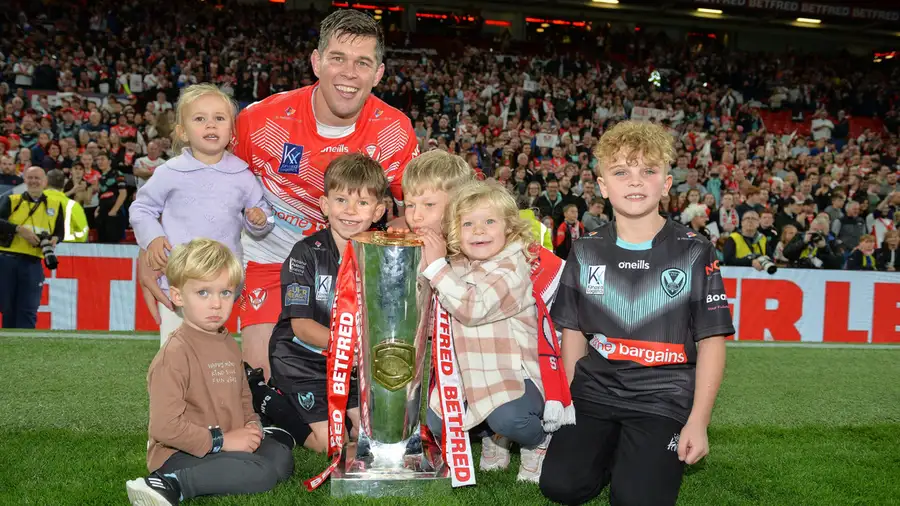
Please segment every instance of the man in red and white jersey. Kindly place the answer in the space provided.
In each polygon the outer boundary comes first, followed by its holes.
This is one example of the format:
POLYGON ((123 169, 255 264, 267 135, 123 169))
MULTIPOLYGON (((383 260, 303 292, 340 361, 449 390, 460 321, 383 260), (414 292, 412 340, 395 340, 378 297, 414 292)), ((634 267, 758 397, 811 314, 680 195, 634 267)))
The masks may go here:
POLYGON ((276 226, 270 234, 258 240, 244 235, 242 242, 246 267, 246 279, 241 302, 241 319, 244 360, 254 367, 262 367, 269 377, 268 342, 282 307, 280 277, 281 266, 297 242, 325 227, 326 223, 319 207, 319 199, 323 194, 325 169, 331 160, 345 153, 363 152, 381 163, 390 182, 390 190, 397 202, 402 202, 402 173, 407 163, 418 154, 418 143, 410 121, 403 113, 370 94, 383 75, 384 41, 379 25, 370 17, 357 11, 340 10, 325 18, 320 27, 320 41, 311 58, 312 67, 319 80, 315 85, 275 95, 247 107, 237 118, 233 152, 247 162, 264 187, 265 197, 274 210, 276 226))
MULTIPOLYGON (((322 20, 318 47, 311 55, 312 68, 319 80, 315 85, 275 95, 247 107, 237 117, 232 149, 234 153, 247 162, 264 187, 265 197, 275 212, 275 229, 264 238, 257 240, 247 237, 242 239, 246 272, 240 312, 243 357, 253 368, 264 368, 265 378, 269 377, 268 342, 281 310, 280 268, 296 243, 326 226, 319 205, 319 198, 324 192, 324 171, 331 160, 345 153, 362 152, 381 162, 390 183, 390 189, 399 207, 402 203, 402 173, 408 162, 418 154, 418 143, 410 121, 403 113, 370 94, 384 74, 384 39, 380 26, 366 14, 351 10, 338 10, 322 20)), ((154 273, 142 268, 139 276, 150 313, 156 315, 155 299, 168 306, 172 304, 156 286, 154 273)))

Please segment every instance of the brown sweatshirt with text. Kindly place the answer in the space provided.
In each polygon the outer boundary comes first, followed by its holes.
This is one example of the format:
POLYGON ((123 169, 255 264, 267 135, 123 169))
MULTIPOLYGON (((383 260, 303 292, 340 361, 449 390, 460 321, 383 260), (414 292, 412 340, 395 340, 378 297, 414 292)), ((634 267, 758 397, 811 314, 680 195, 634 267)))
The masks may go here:
POLYGON ((150 401, 148 463, 150 473, 156 470, 178 450, 202 459, 210 450, 212 443, 209 426, 217 426, 225 433, 242 427, 251 421, 260 422, 253 409, 250 391, 243 368, 241 350, 226 329, 212 336, 182 324, 169 338, 152 361, 147 376, 150 401))

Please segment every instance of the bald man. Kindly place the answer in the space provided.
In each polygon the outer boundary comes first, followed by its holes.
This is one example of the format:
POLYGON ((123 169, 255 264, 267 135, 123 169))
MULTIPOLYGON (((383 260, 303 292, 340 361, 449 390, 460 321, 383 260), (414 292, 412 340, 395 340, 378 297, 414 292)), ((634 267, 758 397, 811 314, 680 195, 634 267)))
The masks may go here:
MULTIPOLYGON (((44 258, 44 250, 41 246, 41 238, 46 237, 54 247, 64 237, 64 205, 58 197, 43 193, 48 180, 42 167, 32 166, 23 173, 27 191, 23 194, 3 197, 0 201, 0 312, 2 316, 2 328, 35 328, 44 280, 44 271, 40 261, 44 258)), ((48 261, 48 268, 55 269, 55 263, 48 261)))

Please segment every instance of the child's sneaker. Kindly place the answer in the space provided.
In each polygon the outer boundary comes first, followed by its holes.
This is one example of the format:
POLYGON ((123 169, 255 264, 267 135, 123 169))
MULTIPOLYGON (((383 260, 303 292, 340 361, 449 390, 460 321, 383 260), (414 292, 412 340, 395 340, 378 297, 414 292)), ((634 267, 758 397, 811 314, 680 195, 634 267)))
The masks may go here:
POLYGON ((521 448, 521 462, 519 471, 517 475, 517 481, 525 481, 535 483, 539 483, 543 463, 551 437, 548 433, 543 442, 533 449, 521 448))
POLYGON ((266 438, 267 437, 271 437, 277 441, 292 450, 296 446, 296 442, 293 436, 285 429, 275 426, 269 426, 262 428, 266 438))
POLYGON ((180 486, 177 480, 172 477, 168 477, 156 472, 155 472, 144 478, 138 478, 127 482, 126 485, 127 494, 132 506, 174 506, 179 504, 181 495, 180 486))
POLYGON ((504 470, 509 466, 510 460, 510 443, 508 438, 496 434, 492 436, 482 438, 482 452, 479 467, 481 471, 504 470))

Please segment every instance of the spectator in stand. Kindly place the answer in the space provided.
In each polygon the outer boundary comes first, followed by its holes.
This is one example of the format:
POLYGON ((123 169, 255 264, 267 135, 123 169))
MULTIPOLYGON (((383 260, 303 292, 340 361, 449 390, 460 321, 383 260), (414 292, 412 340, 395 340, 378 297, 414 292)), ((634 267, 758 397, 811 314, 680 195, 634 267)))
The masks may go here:
POLYGON ((847 262, 847 270, 857 270, 874 271, 878 270, 875 256, 876 244, 875 236, 867 234, 860 237, 858 245, 851 253, 847 262))
POLYGON ((742 221, 745 213, 752 210, 758 215, 764 208, 761 195, 761 192, 758 187, 752 186, 747 189, 744 203, 740 204, 736 208, 739 220, 742 221))
POLYGON ((823 269, 840 269, 844 260, 839 252, 835 242, 828 229, 829 225, 827 217, 821 216, 813 220, 808 231, 802 234, 798 233, 784 248, 784 257, 789 261, 789 265, 793 267, 823 269))
POLYGON ((64 242, 72 242, 83 243, 88 241, 89 230, 84 210, 81 205, 67 196, 63 191, 66 180, 65 174, 60 170, 54 169, 47 172, 47 188, 43 191, 49 196, 56 197, 62 204, 65 212, 64 227, 64 242))
POLYGON ((831 229, 836 238, 838 244, 846 256, 858 245, 861 237, 866 234, 867 227, 865 219, 860 216, 860 203, 856 201, 850 201, 845 207, 846 216, 833 221, 831 229))
POLYGON ((765 235, 758 232, 759 224, 759 214, 754 210, 747 210, 741 218, 741 232, 736 231, 731 234, 725 244, 723 250, 726 265, 735 266, 751 266, 758 270, 763 270, 758 258, 762 256, 771 256, 775 245, 768 240, 765 235))
POLYGON ((583 225, 586 232, 589 233, 593 232, 609 222, 609 218, 605 213, 605 203, 604 199, 597 197, 592 201, 588 211, 583 218, 583 225))
POLYGON ((846 197, 843 193, 838 191, 833 193, 831 197, 831 205, 823 211, 828 214, 832 223, 838 220, 844 216, 844 206, 846 202, 846 197))
POLYGON ((896 230, 886 231, 882 247, 877 250, 875 256, 878 269, 882 271, 896 272, 900 266, 900 255, 898 255, 898 245, 900 245, 900 231, 896 230))
POLYGON ((560 215, 563 210, 563 198, 559 190, 559 181, 552 176, 553 178, 548 181, 546 185, 546 190, 542 192, 540 196, 536 201, 536 206, 540 211, 542 217, 550 217, 556 221, 554 217, 559 211, 560 215))
POLYGON ((798 233, 798 229, 793 225, 785 225, 782 229, 780 239, 777 244, 773 253, 773 260, 780 266, 786 267, 790 262, 783 254, 785 246, 791 242, 798 233))
POLYGON ((556 255, 564 259, 567 258, 573 243, 584 235, 585 230, 583 225, 578 219, 578 206, 572 203, 564 204, 563 211, 562 221, 555 233, 554 243, 556 255))
POLYGON ((98 233, 98 243, 117 243, 122 240, 126 226, 122 213, 127 194, 125 178, 121 172, 112 168, 108 153, 102 152, 97 157, 97 164, 101 175, 98 185, 98 205, 94 212, 95 223, 98 233))
POLYGON ((694 231, 710 240, 714 240, 705 225, 708 223, 708 209, 704 204, 694 203, 695 204, 690 204, 680 217, 681 223, 687 226, 694 231))
POLYGON ((139 158, 135 161, 134 168, 134 175, 136 179, 137 188, 139 189, 149 180, 156 168, 164 164, 166 160, 162 156, 162 152, 161 143, 157 141, 150 141, 147 146, 147 156, 139 158))
POLYGON ((4 154, 0 154, 0 197, 11 191, 16 187, 24 183, 24 179, 16 173, 16 167, 12 157, 4 154))
POLYGON ((774 225, 775 219, 774 213, 769 209, 765 209, 760 214, 760 221, 759 232, 765 235, 768 239, 770 241, 774 243, 778 241, 779 237, 778 231, 774 225))

